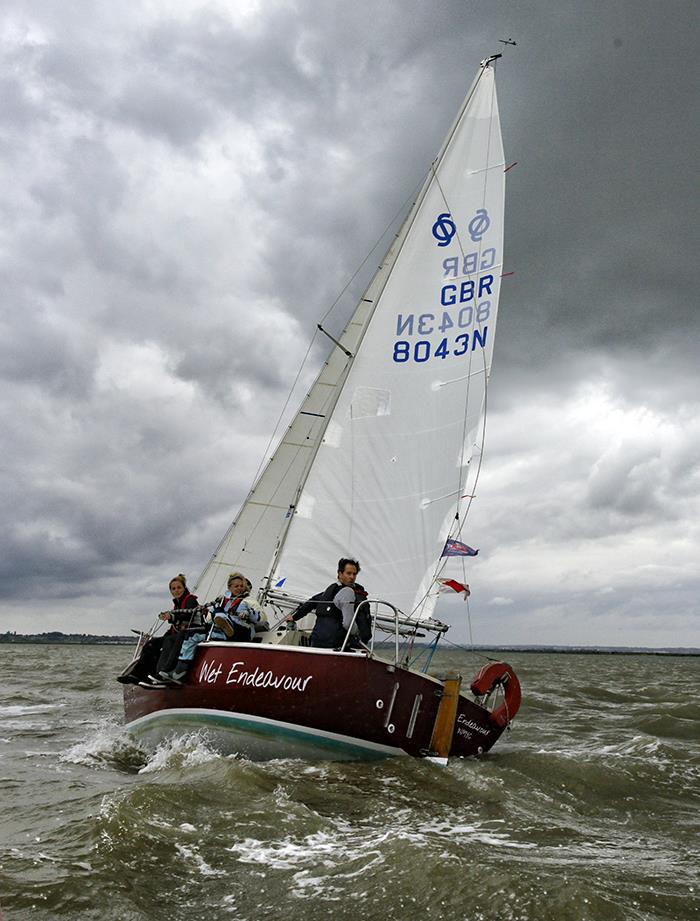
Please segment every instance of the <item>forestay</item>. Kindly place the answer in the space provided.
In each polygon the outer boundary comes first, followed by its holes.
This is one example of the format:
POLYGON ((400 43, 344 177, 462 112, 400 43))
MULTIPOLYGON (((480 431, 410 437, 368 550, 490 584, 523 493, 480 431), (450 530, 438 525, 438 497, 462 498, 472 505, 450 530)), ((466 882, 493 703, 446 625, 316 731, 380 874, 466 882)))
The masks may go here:
POLYGON ((502 265, 504 186, 504 162, 493 69, 483 66, 413 208, 340 339, 298 413, 198 583, 200 597, 210 597, 222 589, 229 568, 240 568, 262 589, 284 580, 284 590, 301 599, 316 593, 332 580, 339 556, 357 556, 362 564, 362 580, 372 596, 386 599, 422 619, 431 616, 436 598, 434 580, 446 538, 458 536, 457 512, 465 492, 468 468, 479 431, 493 348, 502 265))

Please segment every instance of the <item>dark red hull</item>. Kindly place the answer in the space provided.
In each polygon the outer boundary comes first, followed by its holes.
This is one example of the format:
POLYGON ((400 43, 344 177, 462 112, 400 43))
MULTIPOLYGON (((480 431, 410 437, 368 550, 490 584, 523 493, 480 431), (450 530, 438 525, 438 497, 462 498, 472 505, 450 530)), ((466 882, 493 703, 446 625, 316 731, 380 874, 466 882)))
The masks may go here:
MULTIPOLYGON (((183 687, 149 689, 133 684, 124 685, 126 723, 134 734, 154 741, 187 729, 205 729, 225 748, 254 758, 284 757, 292 755, 348 759, 397 755, 425 756, 432 754, 430 745, 444 686, 439 680, 363 654, 277 645, 220 643, 200 647, 195 663, 183 687)), ((460 694, 449 755, 454 756, 477 755, 490 749, 503 731, 488 710, 460 694)))

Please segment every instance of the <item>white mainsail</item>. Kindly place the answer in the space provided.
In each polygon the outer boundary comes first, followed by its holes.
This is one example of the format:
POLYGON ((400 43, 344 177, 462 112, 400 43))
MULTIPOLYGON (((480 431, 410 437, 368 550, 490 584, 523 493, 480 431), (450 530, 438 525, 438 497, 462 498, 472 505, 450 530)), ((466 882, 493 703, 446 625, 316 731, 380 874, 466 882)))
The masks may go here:
POLYGON ((504 160, 493 69, 484 64, 414 206, 344 332, 285 435, 199 581, 197 591, 202 599, 221 592, 230 569, 242 569, 258 588, 282 583, 291 596, 303 599, 323 589, 334 577, 338 558, 356 556, 362 563, 361 580, 374 598, 383 598, 423 620, 432 614, 437 594, 433 585, 447 537, 459 537, 458 509, 464 504, 468 467, 479 431, 492 355, 502 266, 504 191, 504 160))

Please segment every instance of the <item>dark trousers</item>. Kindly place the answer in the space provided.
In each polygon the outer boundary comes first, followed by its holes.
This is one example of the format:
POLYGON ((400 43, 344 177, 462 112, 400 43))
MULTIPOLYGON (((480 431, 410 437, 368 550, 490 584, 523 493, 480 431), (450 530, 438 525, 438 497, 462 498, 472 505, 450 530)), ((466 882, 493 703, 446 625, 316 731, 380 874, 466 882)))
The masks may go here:
POLYGON ((173 670, 177 663, 183 642, 187 634, 185 630, 166 634, 163 641, 159 658, 156 667, 156 675, 162 671, 169 672, 173 670))
POLYGON ((345 637, 345 631, 341 622, 333 616, 325 615, 318 615, 311 636, 311 646, 315 647, 335 649, 341 646, 345 637))

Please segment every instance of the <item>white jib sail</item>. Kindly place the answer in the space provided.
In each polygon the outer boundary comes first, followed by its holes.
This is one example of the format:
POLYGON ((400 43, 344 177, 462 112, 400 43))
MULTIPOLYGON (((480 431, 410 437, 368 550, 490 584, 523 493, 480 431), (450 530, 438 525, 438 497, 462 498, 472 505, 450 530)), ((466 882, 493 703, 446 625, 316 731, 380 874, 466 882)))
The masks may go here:
POLYGON ((482 69, 413 209, 340 340, 353 357, 336 348, 198 584, 199 597, 208 598, 220 591, 230 568, 241 568, 258 587, 284 581, 284 591, 303 599, 321 590, 334 578, 337 560, 344 555, 358 557, 362 566, 361 580, 373 598, 383 598, 421 619, 431 616, 437 594, 431 590, 446 538, 458 536, 457 510, 464 501, 469 463, 479 432, 493 348, 502 265, 504 192, 504 161, 493 70, 488 66, 482 69))

